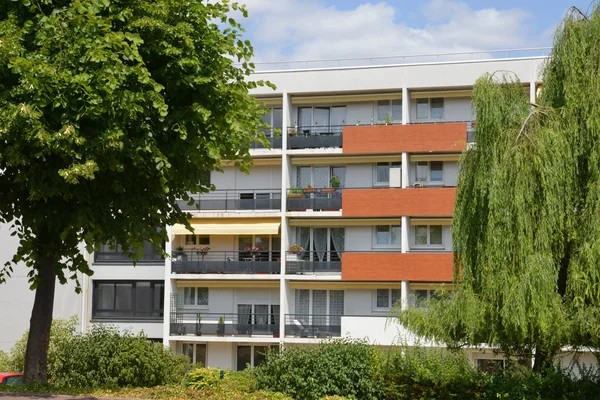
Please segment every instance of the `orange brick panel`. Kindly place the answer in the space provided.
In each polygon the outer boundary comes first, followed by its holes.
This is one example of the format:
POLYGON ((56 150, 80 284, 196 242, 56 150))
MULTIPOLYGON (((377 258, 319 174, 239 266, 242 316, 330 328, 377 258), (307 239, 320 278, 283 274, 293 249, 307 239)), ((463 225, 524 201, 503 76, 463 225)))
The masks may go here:
POLYGON ((396 188, 379 189, 343 189, 342 196, 342 216, 347 217, 396 217, 403 216, 440 217, 452 217, 456 193, 456 188, 408 188, 404 189, 396 188))
POLYGON ((428 282, 446 282, 452 280, 453 257, 451 253, 381 253, 374 252, 368 253, 356 253, 348 252, 343 254, 342 261, 342 281, 403 281, 401 280, 428 282))
POLYGON ((440 123, 435 124, 394 125, 384 126, 348 126, 343 128, 342 141, 343 153, 354 154, 391 153, 404 152, 461 152, 466 148, 467 123, 440 123))

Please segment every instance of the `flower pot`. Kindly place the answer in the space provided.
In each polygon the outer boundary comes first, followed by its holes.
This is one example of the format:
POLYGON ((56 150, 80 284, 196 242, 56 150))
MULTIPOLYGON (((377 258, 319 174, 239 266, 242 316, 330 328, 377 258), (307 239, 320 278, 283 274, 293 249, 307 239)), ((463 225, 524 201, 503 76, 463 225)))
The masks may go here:
POLYGON ((331 194, 335 193, 336 189, 334 188, 323 188, 321 191, 322 193, 327 194, 331 194))
POLYGON ((292 262, 296 262, 300 261, 299 256, 297 253, 290 253, 286 254, 286 261, 292 262))
POLYGON ((217 329, 217 335, 220 336, 224 336, 225 326, 224 324, 218 324, 217 329))

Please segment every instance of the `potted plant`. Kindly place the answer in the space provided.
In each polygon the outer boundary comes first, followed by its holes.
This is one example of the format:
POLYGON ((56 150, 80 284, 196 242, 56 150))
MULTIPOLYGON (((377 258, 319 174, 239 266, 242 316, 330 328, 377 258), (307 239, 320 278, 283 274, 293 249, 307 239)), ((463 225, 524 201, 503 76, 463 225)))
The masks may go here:
POLYGON ((288 198, 300 198, 304 197, 302 188, 293 186, 295 187, 291 187, 288 192, 288 198))
POLYGON ((394 121, 390 113, 388 112, 387 112, 385 117, 383 121, 384 124, 385 122, 385 125, 391 125, 395 122, 394 121))
POLYGON ((224 320, 223 316, 220 316, 218 322, 217 331, 217 335, 220 336, 224 336, 225 328, 224 320))
POLYGON ((201 336, 201 334, 202 322, 201 324, 202 317, 200 312, 199 311, 196 315, 196 333, 195 331, 196 336, 201 336))
POLYGON ((289 128, 288 131, 288 136, 292 137, 296 135, 297 131, 296 128, 289 128))
POLYGON ((316 188, 314 188, 310 185, 307 185, 303 190, 304 193, 314 193, 316 192, 316 188))
POLYGON ((356 121, 356 126, 359 126, 361 121, 359 120, 356 121))
POLYGON ((322 189, 323 194, 324 193, 335 193, 336 191, 340 186, 341 185, 341 181, 339 177, 334 175, 330 179, 330 186, 331 187, 322 189))
POLYGON ((291 244, 288 248, 288 252, 286 255, 286 260, 289 261, 295 262, 299 261, 299 253, 303 251, 304 251, 303 247, 298 244, 291 244))
POLYGON ((201 248, 197 249, 197 253, 198 255, 203 257, 207 254, 210 249, 210 247, 199 247, 201 248))

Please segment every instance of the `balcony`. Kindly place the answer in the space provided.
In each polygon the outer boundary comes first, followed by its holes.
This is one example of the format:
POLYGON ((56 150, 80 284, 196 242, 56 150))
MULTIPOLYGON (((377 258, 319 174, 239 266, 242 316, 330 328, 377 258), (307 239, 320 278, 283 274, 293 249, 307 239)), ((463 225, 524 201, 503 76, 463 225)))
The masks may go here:
POLYGON ((224 314, 177 310, 171 312, 170 335, 222 336, 270 336, 277 337, 279 334, 279 314, 265 313, 267 314, 236 313, 224 314), (218 323, 221 318, 223 323, 218 323))
MULTIPOLYGON (((108 245, 102 245, 98 251, 94 253, 94 263, 117 264, 132 263, 133 259, 123 252, 121 248, 114 249, 110 249, 108 245)), ((142 257, 137 260, 137 263, 156 264, 164 264, 164 258, 162 253, 148 242, 146 241, 142 257)))
POLYGON ((301 211, 312 210, 335 211, 341 210, 342 206, 342 189, 336 188, 307 188, 303 189, 297 188, 287 189, 287 211, 301 211))
POLYGON ((280 252, 260 252, 252 253, 248 252, 222 251, 211 251, 203 252, 199 250, 192 250, 188 251, 177 251, 173 253, 172 264, 172 273, 177 274, 280 274, 280 252))
POLYGON ((321 274, 340 274, 342 270, 342 252, 332 251, 304 251, 300 252, 286 252, 286 274, 298 275, 321 274))
POLYGON ((456 187, 442 187, 432 188, 368 188, 344 189, 342 205, 343 217, 392 217, 401 215, 431 217, 447 217, 452 216, 456 194, 456 187))
POLYGON ((318 338, 341 337, 341 325, 342 315, 319 315, 297 314, 285 314, 285 337, 310 338, 318 338))
MULTIPOLYGON (((277 137, 271 136, 268 132, 266 138, 267 140, 270 144, 270 149, 273 150, 278 149, 282 149, 282 141, 281 137, 277 137)), ((253 142, 251 149, 266 149, 268 148, 261 143, 257 142, 253 142)))
POLYGON ((218 190, 207 193, 198 193, 191 196, 194 200, 194 204, 190 205, 185 201, 179 199, 178 204, 182 210, 217 211, 240 211, 281 210, 281 190, 271 189, 239 189, 237 190, 218 190))
POLYGON ((342 148, 342 135, 343 125, 332 125, 330 126, 300 126, 288 127, 288 137, 287 148, 290 149, 327 148, 342 148))

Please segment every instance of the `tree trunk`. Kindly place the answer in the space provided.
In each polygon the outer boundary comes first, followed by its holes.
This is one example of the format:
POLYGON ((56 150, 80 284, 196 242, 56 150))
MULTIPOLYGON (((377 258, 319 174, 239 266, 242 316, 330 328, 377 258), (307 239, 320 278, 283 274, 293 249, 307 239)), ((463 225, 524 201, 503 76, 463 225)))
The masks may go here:
POLYGON ((554 359, 554 355, 548 352, 540 350, 541 349, 536 349, 534 360, 533 371, 544 374, 552 365, 554 359))
POLYGON ((51 257, 44 257, 38 271, 40 280, 35 292, 35 298, 30 321, 30 328, 27 343, 24 371, 24 379, 25 383, 43 382, 47 381, 47 355, 50 337, 55 291, 55 283, 56 279, 55 262, 51 257))

